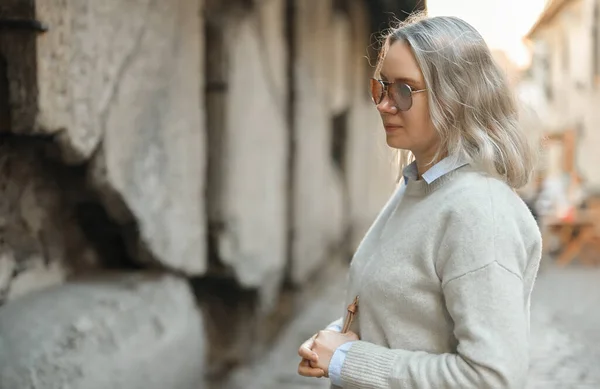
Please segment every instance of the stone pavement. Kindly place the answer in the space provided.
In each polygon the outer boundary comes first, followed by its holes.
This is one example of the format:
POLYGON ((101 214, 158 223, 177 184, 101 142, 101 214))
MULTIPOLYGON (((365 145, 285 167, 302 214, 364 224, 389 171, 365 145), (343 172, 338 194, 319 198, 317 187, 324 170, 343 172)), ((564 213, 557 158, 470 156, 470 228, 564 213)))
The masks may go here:
POLYGON ((529 389, 541 389, 600 388, 600 268, 574 267, 561 269, 552 267, 540 274, 534 292, 532 307, 532 357, 529 389))
MULTIPOLYGON (((541 273, 536 284, 532 303, 531 330, 531 373, 527 389, 600 389, 600 268, 592 269, 572 266, 564 269, 550 267, 541 273)), ((328 389, 327 379, 310 379, 301 377, 296 374, 298 359, 296 352, 300 343, 335 318, 340 311, 345 279, 345 275, 341 275, 330 283, 322 293, 322 297, 313 304, 289 326, 266 358, 236 374, 226 389, 328 389)))

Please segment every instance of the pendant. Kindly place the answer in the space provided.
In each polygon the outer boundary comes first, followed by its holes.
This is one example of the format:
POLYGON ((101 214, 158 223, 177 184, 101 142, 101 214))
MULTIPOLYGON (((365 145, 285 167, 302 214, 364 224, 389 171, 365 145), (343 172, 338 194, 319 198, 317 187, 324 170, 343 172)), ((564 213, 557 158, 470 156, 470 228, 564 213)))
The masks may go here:
POLYGON ((347 314, 344 323, 344 325, 341 332, 343 333, 347 333, 348 332, 353 321, 358 311, 359 297, 360 296, 356 296, 352 303, 347 307, 347 314))

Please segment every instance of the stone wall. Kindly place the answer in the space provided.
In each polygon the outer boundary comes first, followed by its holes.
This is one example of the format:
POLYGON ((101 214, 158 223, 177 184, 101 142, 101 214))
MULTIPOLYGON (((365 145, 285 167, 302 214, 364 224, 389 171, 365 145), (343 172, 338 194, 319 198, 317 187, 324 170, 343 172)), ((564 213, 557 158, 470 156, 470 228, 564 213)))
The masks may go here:
POLYGON ((208 42, 210 54, 221 52, 222 55, 209 58, 215 64, 209 67, 209 85, 222 87, 209 90, 207 97, 215 110, 208 115, 210 120, 219 113, 220 117, 210 124, 209 148, 214 156, 210 161, 209 181, 212 185, 208 206, 211 229, 218 261, 228 268, 243 287, 260 289, 266 306, 272 306, 283 278, 286 264, 287 224, 286 206, 287 164, 289 130, 287 126, 287 110, 288 85, 286 80, 287 56, 283 15, 285 2, 281 0, 272 0, 245 11, 230 13, 222 20, 215 17, 209 28, 221 38, 208 42))
POLYGON ((42 34, 27 29, 0 31, 0 388, 39 386, 46 388, 178 388, 221 387, 231 371, 260 355, 314 290, 349 257, 394 186, 392 156, 386 149, 379 118, 367 93, 368 53, 372 4, 364 1, 310 0, 176 0, 164 3, 152 0, 81 2, 70 0, 53 2, 6 0, 0 7, 0 18, 37 18, 50 28, 42 34))
POLYGON ((206 224, 204 196, 206 181, 204 114, 204 45, 202 1, 186 0, 165 3, 150 0, 87 2, 20 2, 11 0, 0 5, 0 18, 37 18, 50 28, 42 35, 26 27, 1 31, 0 36, 2 116, 1 126, 0 181, 0 300, 6 303, 0 309, 0 388, 42 387, 47 388, 196 388, 204 382, 205 331, 200 309, 188 279, 206 273, 206 224))
POLYGON ((335 169, 331 155, 333 138, 332 133, 332 93, 330 78, 335 72, 329 64, 333 47, 332 36, 332 1, 312 0, 308 1, 296 0, 295 5, 295 36, 294 79, 295 97, 293 103, 293 156, 294 160, 293 183, 295 194, 293 200, 293 226, 291 277, 294 283, 300 284, 306 281, 321 265, 324 259, 331 255, 331 250, 340 243, 344 230, 344 206, 343 179, 340 171, 335 169))

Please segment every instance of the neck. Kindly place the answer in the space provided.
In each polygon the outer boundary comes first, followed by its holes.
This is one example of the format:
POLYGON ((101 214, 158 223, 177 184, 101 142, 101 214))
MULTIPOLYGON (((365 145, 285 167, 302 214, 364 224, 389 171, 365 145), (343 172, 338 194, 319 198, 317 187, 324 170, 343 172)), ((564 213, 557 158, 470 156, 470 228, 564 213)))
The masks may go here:
POLYGON ((445 157, 442 156, 438 158, 434 160, 434 155, 426 155, 428 156, 418 155, 420 156, 415 155, 415 159, 417 167, 418 177, 420 180, 423 174, 424 174, 439 161, 445 157))
POLYGON ((445 157, 447 153, 442 153, 436 158, 436 154, 439 150, 439 142, 435 142, 426 149, 420 151, 412 150, 411 151, 415 158, 418 174, 418 179, 421 179, 422 175, 426 173, 428 170, 445 157))
POLYGON ((415 158, 417 167, 418 175, 418 179, 421 179, 422 175, 426 173, 433 166, 447 156, 447 152, 443 152, 435 159, 436 155, 440 148, 439 140, 430 145, 427 149, 418 151, 412 150, 411 151, 415 158))
POLYGON ((425 162, 422 161, 424 160, 416 160, 416 161, 418 176, 419 181, 424 173, 425 174, 434 164, 435 163, 428 163, 432 160, 430 159, 425 162))

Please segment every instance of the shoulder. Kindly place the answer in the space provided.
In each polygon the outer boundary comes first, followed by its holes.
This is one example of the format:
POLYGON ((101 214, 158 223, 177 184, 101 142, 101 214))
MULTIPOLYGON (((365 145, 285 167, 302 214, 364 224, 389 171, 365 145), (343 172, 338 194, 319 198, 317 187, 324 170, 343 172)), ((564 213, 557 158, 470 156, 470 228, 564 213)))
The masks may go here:
MULTIPOLYGON (((445 192, 441 207, 445 222, 441 247, 451 248, 453 252, 460 252, 461 260, 457 264, 456 271, 464 271, 463 267, 470 269, 495 261, 517 274, 522 274, 531 261, 535 261, 541 248, 541 236, 538 226, 529 209, 517 193, 501 180, 475 171, 467 171, 458 175, 445 192)), ((440 253, 440 257, 444 257, 446 253, 440 253)))
POLYGON ((524 227, 538 227, 528 207, 516 192, 500 179, 475 171, 467 171, 457 175, 446 192, 443 200, 450 217, 467 219, 482 218, 484 222, 492 223, 512 220, 524 223, 524 227))

